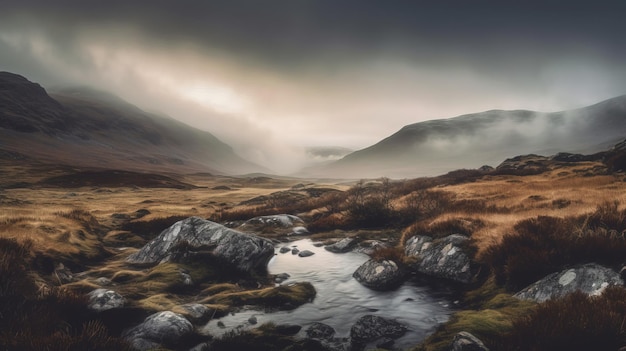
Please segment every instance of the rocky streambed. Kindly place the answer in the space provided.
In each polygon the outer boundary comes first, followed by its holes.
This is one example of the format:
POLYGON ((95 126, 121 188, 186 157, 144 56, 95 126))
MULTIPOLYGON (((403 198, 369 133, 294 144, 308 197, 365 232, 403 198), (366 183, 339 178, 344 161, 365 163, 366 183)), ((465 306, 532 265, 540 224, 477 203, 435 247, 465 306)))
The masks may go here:
POLYGON ((322 323, 335 329, 335 339, 348 338, 353 327, 360 318, 369 315, 379 316, 399 322, 407 328, 406 333, 395 341, 394 346, 403 349, 416 345, 428 335, 438 325, 446 321, 452 312, 452 291, 444 288, 437 289, 410 279, 396 289, 388 291, 380 291, 367 288, 353 278, 353 273, 370 258, 366 254, 357 252, 334 253, 316 245, 308 238, 276 246, 276 254, 268 264, 269 273, 277 275, 288 274, 289 278, 279 283, 283 285, 306 281, 312 283, 318 293, 312 302, 288 311, 268 312, 252 309, 243 310, 209 322, 203 329, 204 334, 220 335, 233 329, 250 328, 262 323, 271 322, 278 324, 294 324, 302 327, 298 335, 305 337, 309 328, 317 323, 322 323), (303 258, 289 250, 281 250, 284 246, 301 251, 309 250, 315 254, 303 258))

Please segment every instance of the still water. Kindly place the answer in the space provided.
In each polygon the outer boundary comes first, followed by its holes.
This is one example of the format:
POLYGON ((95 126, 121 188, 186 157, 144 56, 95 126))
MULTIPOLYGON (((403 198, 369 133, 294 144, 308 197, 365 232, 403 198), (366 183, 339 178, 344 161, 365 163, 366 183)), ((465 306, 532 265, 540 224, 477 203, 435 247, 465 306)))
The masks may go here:
POLYGON ((276 254, 268 264, 268 269, 271 274, 288 273, 291 277, 281 284, 288 284, 294 282, 311 282, 318 293, 312 303, 305 304, 294 310, 268 313, 255 310, 245 310, 211 321, 205 326, 203 331, 216 336, 237 327, 252 327, 248 321, 250 317, 255 316, 259 325, 270 321, 279 324, 288 323, 303 326, 300 335, 304 336, 304 330, 315 321, 331 325, 336 331, 335 337, 348 337, 351 327, 357 319, 366 314, 372 314, 387 318, 395 319, 408 327, 409 331, 401 338, 396 340, 395 347, 407 348, 417 344, 433 331, 437 325, 446 321, 452 312, 451 304, 451 291, 443 288, 435 288, 410 280, 396 290, 382 292, 369 289, 358 283, 352 276, 355 270, 370 257, 362 253, 352 252, 338 254, 329 252, 322 247, 315 247, 309 238, 276 246, 276 254), (315 255, 308 257, 300 257, 289 252, 282 254, 277 251, 283 246, 293 246, 299 249, 313 251, 315 255), (225 324, 225 329, 217 326, 218 320, 225 324))

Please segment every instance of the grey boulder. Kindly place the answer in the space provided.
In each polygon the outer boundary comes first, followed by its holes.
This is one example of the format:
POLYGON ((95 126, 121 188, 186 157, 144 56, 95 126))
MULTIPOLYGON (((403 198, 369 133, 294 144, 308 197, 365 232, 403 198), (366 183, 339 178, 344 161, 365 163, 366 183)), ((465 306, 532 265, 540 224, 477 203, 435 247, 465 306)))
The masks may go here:
POLYGON ((472 267, 470 258, 464 251, 463 246, 470 238, 459 234, 453 234, 440 239, 434 239, 428 236, 415 236, 409 239, 405 246, 405 255, 409 257, 414 257, 418 259, 411 267, 418 272, 430 276, 447 279, 463 283, 470 283, 473 277, 472 267))
POLYGON ((153 349, 163 346, 172 346, 180 344, 182 340, 192 335, 194 329, 191 323, 181 315, 170 311, 162 311, 154 314, 146 318, 143 323, 127 330, 121 336, 129 341, 133 347, 141 351, 153 349))
POLYGON ((104 289, 100 288, 92 291, 88 295, 89 300, 88 307, 93 310, 99 312, 115 308, 119 308, 123 307, 125 303, 125 299, 118 293, 112 290, 104 289))
POLYGON ((619 274, 612 269, 593 263, 589 263, 551 274, 523 289, 514 296, 520 299, 531 300, 538 302, 543 302, 550 299, 564 296, 575 291, 581 291, 589 295, 600 295, 606 287, 613 285, 623 285, 624 283, 619 274))
POLYGON ((477 338, 473 335, 471 333, 462 331, 456 334, 453 340, 452 345, 452 351, 489 351, 489 349, 485 346, 481 340, 477 338))
POLYGON ((241 270, 248 272, 265 270, 269 261, 274 256, 274 247, 271 241, 257 236, 236 231, 219 224, 197 217, 190 217, 176 223, 162 232, 137 252, 127 257, 127 262, 152 264, 170 261, 178 244, 185 244, 191 249, 187 254, 192 254, 193 248, 208 248, 216 256, 224 259, 241 270))
POLYGON ((314 322, 307 328, 306 333, 307 337, 313 339, 329 340, 332 339, 336 332, 334 328, 324 323, 314 322))
POLYGON ((395 288, 404 280, 405 272, 397 263, 391 260, 387 260, 377 261, 371 258, 362 265, 353 273, 353 277, 360 283, 365 286, 374 290, 387 290, 395 288))

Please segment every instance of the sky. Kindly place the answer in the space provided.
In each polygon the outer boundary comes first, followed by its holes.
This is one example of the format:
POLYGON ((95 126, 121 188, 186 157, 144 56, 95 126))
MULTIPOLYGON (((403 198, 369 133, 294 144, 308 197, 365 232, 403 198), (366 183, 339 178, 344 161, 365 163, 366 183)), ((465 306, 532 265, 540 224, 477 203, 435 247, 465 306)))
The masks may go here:
POLYGON ((232 146, 242 156, 282 173, 299 170, 307 161, 304 149, 311 146, 336 146, 358 149, 370 146, 408 124, 494 109, 527 109, 549 112, 581 107, 626 93, 626 1, 526 1, 312 0, 138 1, 0 0, 0 70, 20 74, 46 87, 89 86, 113 93, 146 110, 163 113, 211 133, 232 146))

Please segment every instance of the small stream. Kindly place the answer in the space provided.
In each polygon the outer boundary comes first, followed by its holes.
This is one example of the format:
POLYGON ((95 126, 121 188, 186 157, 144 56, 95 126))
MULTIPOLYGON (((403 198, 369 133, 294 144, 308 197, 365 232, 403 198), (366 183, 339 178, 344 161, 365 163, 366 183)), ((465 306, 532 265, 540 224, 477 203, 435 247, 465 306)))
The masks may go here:
POLYGON ((396 340, 395 346, 403 349, 414 346, 432 332, 437 325, 446 321, 452 312, 452 290, 441 288, 435 288, 410 280, 394 291, 374 291, 359 284, 352 276, 353 272, 370 257, 362 253, 351 252, 338 254, 329 252, 322 247, 315 247, 310 239, 304 239, 276 246, 277 255, 268 263, 268 269, 271 274, 288 273, 291 277, 281 284, 306 281, 313 284, 317 292, 314 302, 303 305, 294 310, 268 313, 256 310, 245 310, 211 321, 203 328, 203 332, 218 336, 237 327, 253 327, 247 320, 254 315, 258 322, 257 326, 270 321, 279 324, 287 323, 301 325, 302 329, 299 335, 304 336, 306 328, 315 321, 331 325, 336 331, 335 337, 348 337, 350 329, 357 319, 366 314, 372 314, 394 319, 408 326, 409 330, 402 338, 396 340), (280 254, 277 250, 286 245, 312 251, 316 254, 307 258, 289 253, 280 254), (225 324, 225 329, 217 326, 218 320, 225 324))

